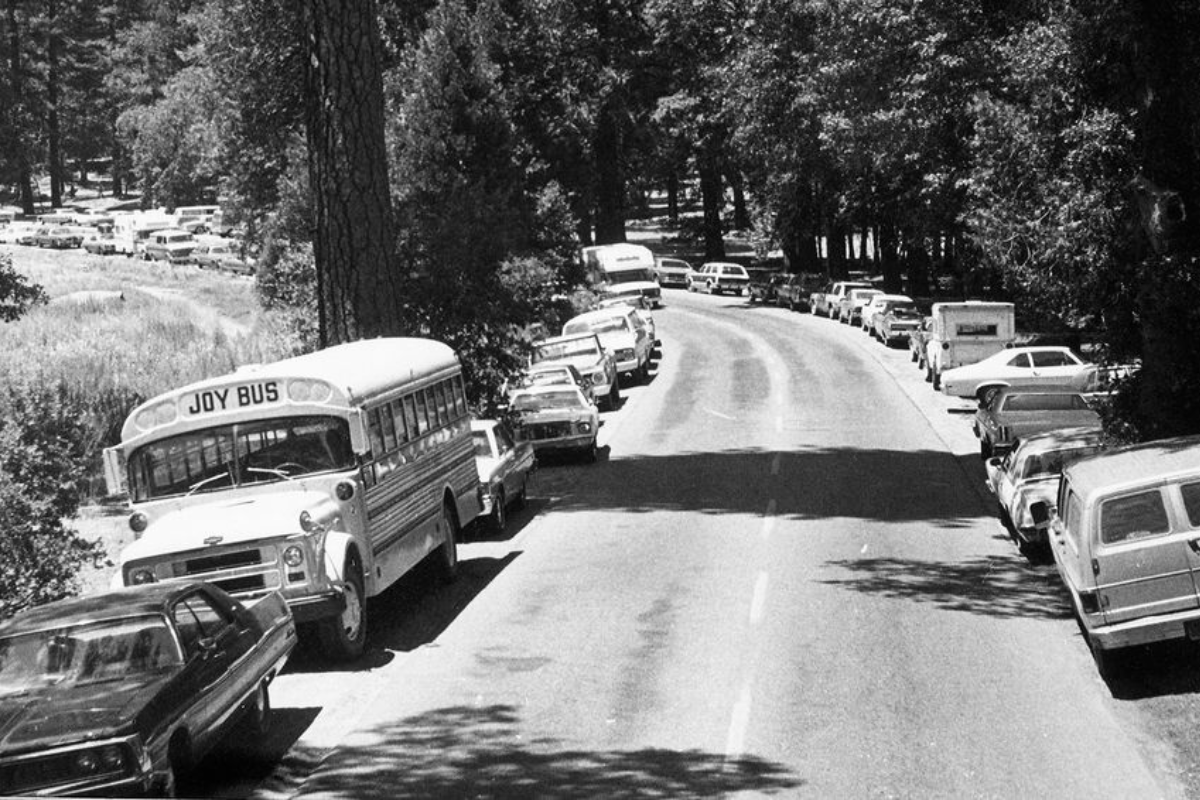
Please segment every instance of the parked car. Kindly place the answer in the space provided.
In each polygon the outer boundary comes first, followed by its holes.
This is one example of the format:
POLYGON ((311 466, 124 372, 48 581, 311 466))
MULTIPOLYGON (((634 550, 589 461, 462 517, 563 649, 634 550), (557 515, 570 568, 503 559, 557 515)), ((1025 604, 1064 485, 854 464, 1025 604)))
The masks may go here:
POLYGON ((688 287, 688 291, 702 291, 711 294, 720 294, 728 292, 741 295, 745 293, 749 284, 749 276, 744 267, 738 264, 723 262, 709 262, 702 265, 699 271, 690 276, 688 287))
POLYGON ((1047 530, 1056 567, 1066 587, 1100 673, 1106 680, 1120 674, 1120 649, 1173 639, 1200 639, 1200 600, 1195 583, 1200 557, 1192 547, 1200 524, 1200 436, 1155 441, 1118 449, 1075 462, 1063 470, 1055 512, 1044 502, 1034 503, 1030 510, 1037 526, 1047 530))
POLYGON ((198 244, 193 234, 187 231, 172 229, 165 229, 153 232, 142 247, 143 257, 149 260, 166 261, 170 263, 187 263, 191 261, 192 255, 198 244))
POLYGON ((481 518, 495 533, 502 533, 506 526, 508 505, 521 507, 526 500, 528 480, 537 463, 531 443, 516 440, 507 423, 497 420, 472 420, 471 428, 480 487, 481 518))
POLYGON ((821 276, 800 273, 789 275, 786 282, 780 286, 777 295, 777 305, 786 305, 791 311, 802 310, 808 311, 812 309, 811 299, 814 294, 813 290, 822 280, 821 276))
POLYGON ((656 259, 656 273, 658 281, 661 287, 687 288, 687 277, 692 271, 691 265, 686 261, 679 259, 661 257, 656 259))
POLYGON ((1015 339, 1015 308, 1013 304, 970 300, 972 301, 935 303, 931 310, 933 322, 926 345, 925 358, 926 380, 932 383, 934 390, 941 388, 942 376, 945 371, 980 361, 1011 346, 1015 339))
POLYGON ((70 599, 30 609, 0 625, 0 795, 174 796, 177 781, 239 723, 252 735, 262 735, 270 716, 269 684, 283 667, 296 642, 296 629, 286 603, 276 591, 245 605, 212 585, 193 581, 166 582, 70 599))
POLYGON ((82 246, 84 250, 91 254, 102 255, 110 255, 116 253, 116 243, 115 239, 111 233, 104 234, 98 233, 84 239, 82 246))
POLYGON ((608 411, 615 408, 621 401, 616 366, 612 354, 605 350, 599 338, 594 332, 589 332, 548 338, 534 343, 531 365, 537 365, 566 363, 574 366, 589 381, 595 400, 608 411))
POLYGON ((777 271, 758 269, 748 271, 749 281, 747 288, 748 301, 752 304, 758 302, 765 304, 777 304, 778 292, 779 288, 786 282, 788 275, 777 271))
POLYGON ((983 460, 1006 453, 1016 441, 1030 435, 1056 429, 1083 426, 1099 426, 1101 422, 1099 415, 1078 391, 1049 389, 1044 387, 1032 388, 997 386, 980 393, 979 405, 972 422, 972 428, 980 443, 980 453, 983 460))
POLYGON ((34 237, 39 226, 31 222, 19 221, 14 221, 0 227, 0 243, 9 244, 22 244, 21 237, 34 237))
POLYGON ((1103 431, 1098 425, 1054 430, 1021 437, 1007 454, 991 458, 986 463, 988 486, 997 499, 1000 517, 1024 549, 1047 546, 1045 531, 1036 527, 1030 510, 1035 501, 1054 505, 1062 470, 1074 461, 1101 452, 1105 446, 1103 431))
POLYGON ((872 297, 882 293, 879 289, 860 287, 850 289, 838 300, 837 319, 844 324, 856 325, 860 323, 863 308, 872 297))
POLYGON ((506 395, 518 389, 532 386, 553 385, 576 385, 589 399, 595 400, 594 394, 590 380, 581 374, 573 364, 556 362, 545 362, 528 366, 510 385, 506 385, 505 391, 506 395))
POLYGON ((871 283, 864 281, 840 281, 832 283, 827 292, 817 293, 810 297, 812 313, 824 315, 831 319, 836 318, 841 300, 851 290, 857 288, 872 288, 871 283))
POLYGON ((656 324, 650 308, 651 304, 644 296, 633 294, 627 294, 615 297, 610 297, 600 301, 597 305, 597 309, 625 306, 631 307, 644 324, 651 338, 652 344, 656 347, 661 344, 657 334, 656 324))
POLYGON ((38 248, 73 249, 81 247, 85 235, 74 229, 63 226, 41 227, 34 236, 34 243, 38 248))
POLYGON ((921 372, 926 370, 926 348, 932 331, 933 321, 932 316, 927 316, 919 319, 918 325, 909 332, 908 339, 911 361, 916 362, 921 372))
POLYGON ((910 337, 922 325, 923 319, 915 303, 902 296, 900 298, 888 300, 877 304, 877 308, 872 314, 872 323, 871 332, 872 336, 888 347, 898 344, 908 345, 910 337))
POLYGON ((870 296, 863 305, 859 314, 859 325, 863 332, 874 336, 874 316, 881 311, 887 303, 895 301, 905 302, 911 305, 912 299, 905 295, 879 292, 870 296))
POLYGON ((589 462, 596 460, 597 452, 596 444, 599 425, 599 415, 596 407, 576 387, 558 386, 541 386, 518 390, 510 396, 510 411, 514 416, 514 431, 517 438, 530 443, 536 453, 553 452, 576 452, 589 462))
POLYGON ((627 374, 640 382, 648 379, 653 347, 653 339, 643 320, 632 307, 621 305, 586 312, 567 321, 562 330, 563 335, 591 332, 597 335, 605 349, 613 355, 618 374, 627 374))
POLYGON ((1017 347, 1003 350, 979 362, 949 370, 941 374, 941 392, 951 396, 980 398, 982 392, 998 386, 1030 387, 1039 386, 1055 386, 1089 392, 1096 384, 1098 372, 1096 365, 1084 361, 1067 347, 1017 347))
POLYGON ((199 268, 223 270, 240 274, 254 274, 254 264, 238 255, 241 249, 236 241, 221 241, 214 243, 199 243, 192 252, 191 259, 199 268))

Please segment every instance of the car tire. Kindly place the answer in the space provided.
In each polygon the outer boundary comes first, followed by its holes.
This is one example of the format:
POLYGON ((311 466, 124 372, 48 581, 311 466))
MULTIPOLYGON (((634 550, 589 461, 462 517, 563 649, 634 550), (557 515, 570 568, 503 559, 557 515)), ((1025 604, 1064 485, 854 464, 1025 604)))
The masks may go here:
POLYGON ((506 499, 505 491, 502 486, 493 500, 493 509, 489 521, 489 527, 494 534, 503 534, 505 530, 507 519, 505 507, 506 499))
POLYGON ((924 368, 925 370, 925 382, 929 383, 933 383, 933 370, 930 364, 926 363, 924 368))
POLYGON ((918 356, 917 351, 910 348, 910 361, 914 363, 918 362, 918 356))
POLYGON ((991 440, 987 437, 982 437, 980 440, 980 454, 981 460, 986 461, 993 456, 994 449, 991 440))
POLYGON ((609 409, 614 410, 619 407, 621 400, 620 390, 618 380, 615 376, 609 395, 609 409))
POLYGON ((167 797, 185 796, 190 793, 183 788, 194 766, 194 757, 190 737, 185 730, 179 729, 174 733, 169 741, 167 751, 168 755, 166 765, 167 773, 159 789, 167 797))
POLYGON ((594 438, 589 445, 584 448, 583 453, 583 460, 588 463, 595 463, 597 460, 597 444, 594 438))
POLYGON ((361 656, 365 646, 367 620, 363 573, 359 558, 352 552, 347 555, 343 568, 343 589, 346 605, 342 613, 334 617, 320 620, 317 630, 322 652, 330 659, 338 661, 351 661, 361 656))
POLYGON ((1118 650, 1106 650, 1100 647, 1093 637, 1088 636, 1087 642, 1099 675, 1106 683, 1111 683, 1119 680, 1123 677, 1126 654, 1118 650))
POLYGON ((441 582, 448 584, 454 582, 458 576, 458 565, 457 542, 459 535, 457 516, 449 501, 445 501, 442 507, 442 524, 445 529, 445 539, 436 552, 436 568, 438 577, 441 582))
POLYGON ((941 390, 941 375, 940 370, 934 369, 932 373, 932 386, 934 390, 941 390))
POLYGON ((519 510, 525 507, 527 500, 527 496, 528 474, 526 474, 523 479, 519 490, 513 500, 513 507, 519 510))
POLYGON ((269 733, 272 720, 272 710, 268 685, 265 680, 260 682, 248 706, 240 723, 240 730, 243 736, 249 740, 261 739, 269 733))

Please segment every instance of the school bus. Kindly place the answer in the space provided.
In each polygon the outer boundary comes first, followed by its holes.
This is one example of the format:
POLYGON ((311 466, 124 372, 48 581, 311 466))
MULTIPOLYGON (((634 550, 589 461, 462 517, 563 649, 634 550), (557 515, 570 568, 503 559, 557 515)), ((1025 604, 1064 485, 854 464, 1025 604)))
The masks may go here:
POLYGON ((458 532, 480 514, 480 494, 461 367, 457 354, 445 344, 420 338, 382 338, 349 343, 273 363, 247 367, 162 394, 134 408, 124 425, 120 444, 104 453, 110 493, 127 492, 134 540, 121 553, 114 585, 134 585, 176 579, 203 579, 247 600, 278 589, 287 601, 301 628, 331 659, 353 659, 362 653, 367 627, 367 598, 377 595, 429 556, 447 581, 456 576, 458 532))

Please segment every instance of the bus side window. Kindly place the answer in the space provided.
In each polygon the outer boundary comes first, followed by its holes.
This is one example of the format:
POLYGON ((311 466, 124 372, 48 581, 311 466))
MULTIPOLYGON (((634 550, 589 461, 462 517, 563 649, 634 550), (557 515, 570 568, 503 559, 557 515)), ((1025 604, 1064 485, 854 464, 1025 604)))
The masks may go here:
POLYGON ((397 439, 392 412, 391 405, 380 406, 378 410, 383 437, 385 451, 388 452, 395 450, 397 443, 397 439))
POLYGON ((424 390, 420 390, 415 393, 418 428, 419 433, 423 435, 429 431, 429 426, 426 414, 426 399, 424 390))
POLYGON ((467 407, 462 375, 457 375, 453 380, 453 386, 456 412, 459 417, 463 416, 467 414, 467 407))
POLYGON ((405 414, 402 400, 398 399, 391 402, 391 415, 394 421, 396 436, 399 443, 403 443, 413 438, 408 432, 405 420, 405 414))
POLYGON ((448 389, 446 382, 441 382, 433 387, 436 404, 437 418, 437 423, 438 427, 445 427, 449 421, 449 417, 446 394, 448 389))
POLYGON ((416 406, 416 402, 413 395, 409 395, 403 398, 404 412, 408 432, 410 440, 416 439, 420 434, 419 427, 417 421, 416 406))
POLYGON ((379 417, 379 409, 371 409, 368 413, 368 422, 370 445, 373 458, 378 458, 383 454, 384 450, 382 434, 379 417))

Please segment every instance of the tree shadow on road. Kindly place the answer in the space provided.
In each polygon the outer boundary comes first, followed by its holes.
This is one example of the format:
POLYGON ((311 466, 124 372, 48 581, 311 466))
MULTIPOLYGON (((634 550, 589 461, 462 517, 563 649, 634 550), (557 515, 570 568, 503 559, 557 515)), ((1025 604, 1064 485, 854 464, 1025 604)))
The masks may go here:
POLYGON ((793 792, 805 783, 781 765, 751 756, 727 759, 722 755, 696 750, 677 751, 660 748, 594 751, 568 747, 553 738, 521 739, 517 709, 507 704, 473 708, 452 706, 365 730, 325 760, 320 772, 305 783, 303 794, 373 800, 410 797, 431 798, 703 798, 745 792, 761 795, 793 792))
POLYGON ((896 558, 853 559, 827 562, 825 567, 850 574, 824 579, 820 582, 871 595, 911 600, 934 605, 941 609, 998 617, 1064 619, 1071 617, 1070 602, 1058 576, 1053 570, 1032 567, 1018 555, 991 556, 956 562, 941 562, 896 558))
POLYGON ((770 502, 775 516, 804 520, 841 517, 888 522, 928 521, 933 527, 964 528, 974 520, 993 516, 971 483, 983 481, 982 467, 942 451, 811 447, 778 451, 744 449, 654 456, 623 456, 616 452, 604 463, 592 465, 586 480, 578 480, 574 473, 555 474, 549 470, 538 476, 538 491, 557 497, 553 505, 560 510, 623 510, 636 513, 664 510, 695 511, 711 514, 763 515, 770 502))

